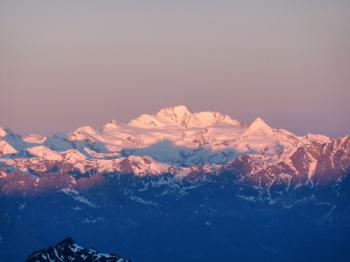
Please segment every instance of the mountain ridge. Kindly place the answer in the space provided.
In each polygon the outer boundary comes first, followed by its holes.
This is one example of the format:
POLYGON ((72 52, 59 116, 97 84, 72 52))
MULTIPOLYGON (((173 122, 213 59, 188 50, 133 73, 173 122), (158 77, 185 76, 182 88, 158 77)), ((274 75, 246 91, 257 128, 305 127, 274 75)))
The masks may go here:
POLYGON ((296 185, 300 183, 318 183, 335 182, 350 170, 350 135, 336 138, 315 134, 300 136, 286 130, 270 127, 260 116, 248 125, 221 113, 208 111, 193 113, 184 106, 163 108, 154 115, 144 114, 126 124, 120 124, 113 120, 105 124, 99 131, 85 125, 69 133, 44 137, 33 135, 24 138, 8 129, 0 128, 0 168, 3 175, 1 179, 1 191, 9 191, 4 189, 12 181, 11 174, 15 172, 30 180, 34 177, 30 188, 34 187, 37 179, 43 179, 46 174, 63 174, 67 176, 68 184, 76 179, 77 173, 81 174, 132 173, 143 176, 170 173, 180 177, 188 175, 208 173, 235 172, 244 180, 251 181, 269 186, 277 182, 288 184, 292 181, 296 185))
POLYGON ((103 262, 132 262, 131 260, 123 258, 115 254, 110 254, 100 253, 94 249, 88 248, 84 248, 78 245, 70 238, 66 238, 59 242, 55 245, 35 252, 26 258, 25 262, 46 262, 73 261, 71 262, 78 261, 103 262))

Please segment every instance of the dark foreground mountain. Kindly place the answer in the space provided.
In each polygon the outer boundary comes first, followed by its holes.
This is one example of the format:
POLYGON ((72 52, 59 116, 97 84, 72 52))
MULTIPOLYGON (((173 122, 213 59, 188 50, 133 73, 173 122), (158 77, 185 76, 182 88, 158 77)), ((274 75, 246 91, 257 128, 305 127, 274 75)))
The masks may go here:
POLYGON ((58 243, 54 246, 43 249, 35 252, 26 259, 25 262, 79 262, 132 262, 131 260, 122 258, 115 254, 108 254, 100 253, 94 249, 90 249, 84 248, 78 245, 70 238, 66 238, 58 243))

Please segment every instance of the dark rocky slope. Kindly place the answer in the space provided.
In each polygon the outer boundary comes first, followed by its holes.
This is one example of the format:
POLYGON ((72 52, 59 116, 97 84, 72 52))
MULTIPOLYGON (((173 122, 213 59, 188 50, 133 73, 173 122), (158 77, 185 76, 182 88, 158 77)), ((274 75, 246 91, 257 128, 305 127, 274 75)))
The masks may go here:
POLYGON ((25 261, 28 262, 60 262, 64 261, 77 262, 84 262, 82 261, 91 262, 131 262, 131 260, 122 258, 115 254, 108 254, 100 253, 93 249, 84 248, 79 246, 70 238, 66 238, 54 246, 49 247, 38 251, 29 256, 25 261))

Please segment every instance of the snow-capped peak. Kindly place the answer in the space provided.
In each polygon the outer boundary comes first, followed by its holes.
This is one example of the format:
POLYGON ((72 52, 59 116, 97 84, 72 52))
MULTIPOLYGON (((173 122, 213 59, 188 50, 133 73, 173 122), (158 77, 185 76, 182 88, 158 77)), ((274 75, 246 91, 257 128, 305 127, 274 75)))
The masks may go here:
POLYGON ((244 136, 255 134, 263 134, 267 135, 272 134, 275 132, 273 128, 270 127, 261 117, 257 117, 248 127, 244 133, 244 136))
POLYGON ((3 155, 17 153, 17 150, 10 145, 7 141, 1 140, 0 141, 0 155, 5 154, 3 155))
POLYGON ((173 124, 178 125, 183 127, 187 127, 186 125, 188 121, 192 116, 192 112, 190 112, 186 106, 180 105, 181 106, 169 107, 160 110, 156 115, 157 118, 164 121, 165 122, 169 122, 173 124))
POLYGON ((181 118, 182 117, 187 114, 191 114, 191 113, 186 106, 182 105, 178 105, 180 106, 171 107, 167 107, 159 110, 157 114, 157 116, 170 116, 175 115, 181 118))
POLYGON ((162 123, 154 116, 146 114, 143 114, 137 118, 132 120, 127 124, 130 126, 140 128, 155 128, 162 127, 165 125, 162 123))
POLYGON ((215 112, 205 111, 206 112, 201 112, 193 114, 193 117, 196 121, 192 124, 196 124, 196 126, 201 127, 206 127, 218 124, 225 124, 237 126, 239 126, 242 124, 237 120, 231 118, 231 117, 219 112, 215 112))
POLYGON ((0 138, 2 138, 6 136, 7 134, 6 130, 4 128, 0 127, 0 138))
POLYGON ((5 136, 12 137, 19 137, 19 135, 13 132, 14 131, 9 128, 4 128, 0 127, 0 138, 4 138, 5 136))
POLYGON ((38 157, 44 158, 44 159, 56 161, 57 160, 62 160, 62 157, 58 152, 54 151, 47 147, 43 146, 37 146, 29 148, 27 150, 29 153, 34 155, 38 157))
POLYGON ((47 137, 35 134, 31 134, 23 138, 24 141, 28 143, 36 144, 40 144, 44 143, 47 138, 47 137))
POLYGON ((236 126, 240 126, 241 123, 224 114, 218 112, 214 112, 206 111, 197 113, 193 113, 185 106, 181 105, 179 106, 163 108, 155 115, 150 115, 146 114, 142 115, 136 119, 133 120, 128 124, 134 127, 145 128, 156 128, 168 126, 184 128, 209 127, 218 124, 223 124, 236 126))
POLYGON ((263 126, 268 126, 264 120, 260 117, 257 117, 251 124, 250 126, 260 126, 258 127, 263 126))
MULTIPOLYGON (((131 262, 131 260, 123 258, 115 254, 100 253, 94 249, 84 248, 78 245, 70 238, 66 238, 55 245, 45 249, 42 249, 38 251, 33 253, 25 261, 41 261, 45 262, 52 261, 92 261, 99 262, 103 261, 118 262, 131 262)), ((80 201, 91 205, 92 203, 80 196, 76 196, 75 199, 80 201)), ((64 192, 68 192, 79 193, 74 190, 66 188, 61 191, 64 192)))
POLYGON ((69 139, 74 141, 79 140, 84 140, 87 138, 94 138, 98 136, 97 132, 91 127, 89 126, 85 126, 77 129, 73 132, 69 134, 69 139))
POLYGON ((114 130, 118 128, 117 122, 115 120, 111 120, 113 121, 108 122, 103 126, 102 131, 105 131, 114 130))

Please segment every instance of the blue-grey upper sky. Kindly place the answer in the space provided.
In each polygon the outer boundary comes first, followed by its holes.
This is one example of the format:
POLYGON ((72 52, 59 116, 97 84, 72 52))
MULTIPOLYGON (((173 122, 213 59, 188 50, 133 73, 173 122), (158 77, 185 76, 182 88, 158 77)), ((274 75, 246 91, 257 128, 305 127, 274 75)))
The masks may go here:
POLYGON ((98 127, 112 119, 122 122, 126 122, 142 113, 153 113, 162 107, 185 104, 193 111, 209 110, 220 111, 247 123, 259 115, 274 127, 283 127, 299 134, 305 134, 309 132, 322 133, 335 136, 350 133, 350 1, 333 0, 329 1, 259 1, 93 1, 84 0, 68 1, 38 1, 0 0, 0 126, 9 127, 22 134, 35 133, 45 134, 57 131, 68 131, 83 125, 98 127))

